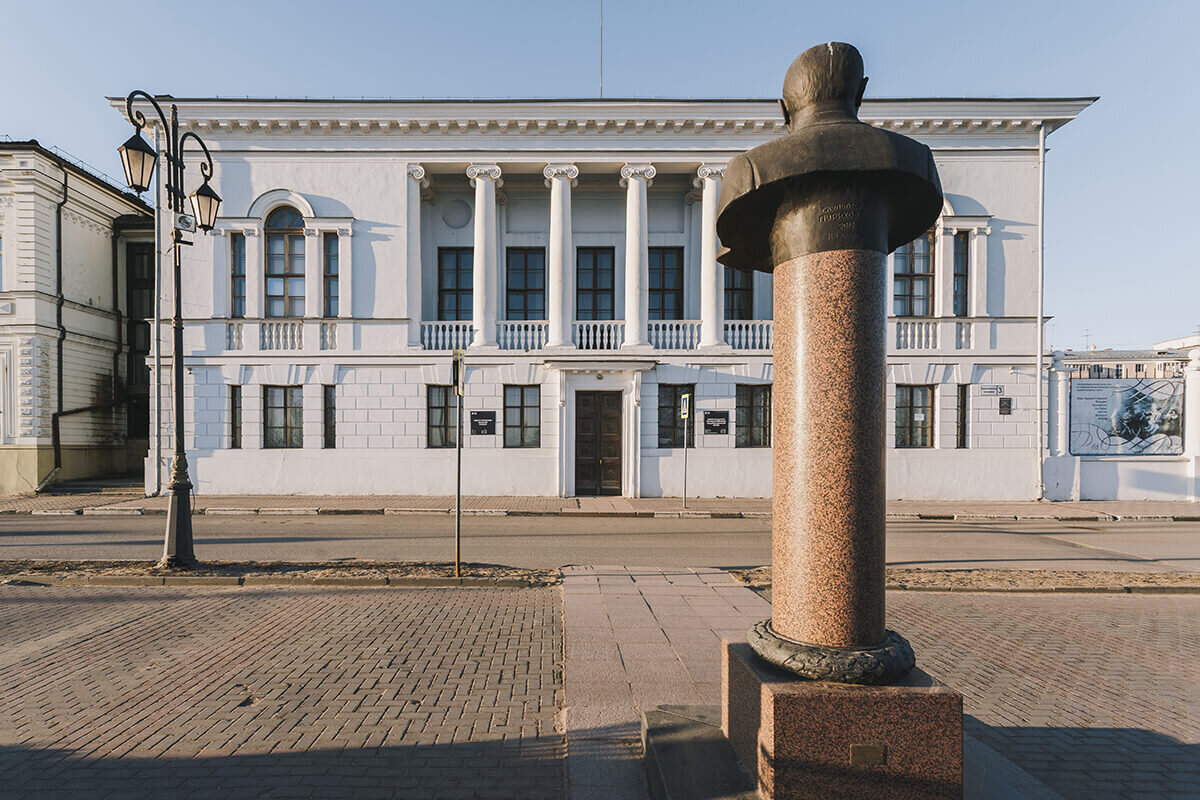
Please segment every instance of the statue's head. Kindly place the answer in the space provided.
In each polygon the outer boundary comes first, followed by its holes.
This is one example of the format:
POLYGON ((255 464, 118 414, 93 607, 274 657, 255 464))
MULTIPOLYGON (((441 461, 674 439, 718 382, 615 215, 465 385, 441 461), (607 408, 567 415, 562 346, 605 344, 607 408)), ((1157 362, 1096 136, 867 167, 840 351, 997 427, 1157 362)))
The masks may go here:
POLYGON ((792 63, 785 74, 781 104, 786 124, 791 128, 794 123, 822 113, 835 112, 849 113, 855 119, 864 95, 867 82, 861 55, 855 47, 847 43, 831 42, 812 47, 803 52, 792 63))

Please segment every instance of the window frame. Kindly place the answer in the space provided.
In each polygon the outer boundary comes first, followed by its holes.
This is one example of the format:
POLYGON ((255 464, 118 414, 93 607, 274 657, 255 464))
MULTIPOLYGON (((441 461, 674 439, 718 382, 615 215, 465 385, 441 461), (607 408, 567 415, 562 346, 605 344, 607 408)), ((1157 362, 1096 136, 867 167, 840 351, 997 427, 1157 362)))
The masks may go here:
POLYGON ((504 410, 503 415, 503 448, 540 448, 541 409, 540 404, 540 385, 504 384, 503 389, 504 410), (510 403, 510 390, 519 392, 519 403, 510 403), (510 444, 510 431, 516 431, 516 443, 510 444), (536 412, 536 421, 530 421, 529 411, 536 412), (532 443, 528 442, 526 437, 531 434, 533 439, 532 443))
POLYGON ((507 247, 506 252, 505 275, 505 319, 515 321, 543 320, 547 319, 546 296, 546 247, 507 247), (536 297, 540 302, 540 311, 530 312, 530 299, 536 297), (540 268, 529 266, 530 255, 540 256, 540 268), (534 288, 529 287, 531 275, 537 275, 538 286, 534 288), (520 288, 513 288, 518 274, 520 275, 520 288), (520 260, 520 265, 515 264, 514 260, 520 260), (514 300, 520 300, 519 304, 515 304, 514 300), (540 316, 530 316, 537 312, 540 316))
POLYGON ((956 418, 956 449, 968 449, 970 428, 969 418, 970 408, 970 384, 958 384, 957 389, 956 418))
POLYGON ((322 386, 322 412, 323 434, 323 449, 336 449, 337 444, 336 421, 336 384, 327 384, 322 386))
POLYGON ((457 444, 458 422, 457 418, 458 412, 457 396, 452 385, 427 384, 427 398, 426 414, 427 419, 426 442, 427 449, 440 449, 455 448, 457 444), (434 410, 442 411, 443 422, 434 424, 434 410), (435 405, 435 394, 442 395, 439 402, 435 405), (440 443, 435 444, 435 438, 439 439, 440 443))
POLYGON ((324 318, 335 318, 339 316, 340 296, 339 286, 340 264, 340 238, 336 232, 325 232, 322 236, 322 301, 324 318))
POLYGON ((230 440, 229 449, 243 449, 243 431, 242 427, 243 419, 242 386, 234 383, 230 388, 230 440))
POLYGON ((656 321, 685 319, 683 286, 684 278, 684 248, 680 246, 657 246, 648 248, 648 320, 656 321), (670 297, 676 313, 668 316, 667 301, 670 297), (674 288, 666 286, 669 273, 674 279, 674 288), (675 263, 672 267, 667 265, 667 255, 674 256, 675 263))
POLYGON ((616 255, 615 248, 610 246, 576 247, 575 300, 575 321, 614 321, 616 312, 615 291, 616 269, 616 255), (603 271, 599 264, 599 258, 602 254, 608 256, 607 276, 608 288, 599 285, 603 271), (606 297, 608 302, 608 316, 599 315, 599 305, 597 301, 606 297), (585 296, 589 297, 591 308, 587 312, 583 312, 581 300, 585 296), (584 287, 583 276, 586 272, 591 273, 590 286, 584 287), (584 262, 586 256, 591 258, 590 266, 585 267, 584 262))
POLYGON ((738 383, 735 389, 735 448, 772 448, 772 405, 773 399, 772 384, 752 384, 738 383), (760 411, 759 419, 755 419, 754 411, 760 411))
POLYGON ((923 384, 919 385, 900 384, 896 386, 895 401, 894 436, 896 449, 925 449, 932 448, 934 444, 934 417, 936 392, 934 385, 923 384), (927 393, 923 405, 917 405, 915 401, 918 394, 923 391, 927 393), (919 412, 924 413, 925 420, 917 420, 914 415, 919 412))
POLYGON ((658 436, 657 445, 658 449, 683 449, 682 441, 686 435, 688 449, 695 449, 695 432, 696 404, 695 384, 659 383, 658 388, 658 436), (692 398, 689 416, 687 420, 680 419, 681 399, 684 394, 690 394, 692 398), (668 419, 663 412, 671 415, 668 419))
POLYGON ((263 385, 263 449, 303 449, 303 385, 263 385), (277 408, 283 411, 283 426, 271 425, 271 412, 277 408), (284 444, 271 444, 271 430, 282 430, 284 444), (282 405, 272 405, 272 395, 276 392, 282 392, 282 405))
POLYGON ((931 317, 935 315, 936 245, 936 231, 930 230, 908 243, 896 249, 893 255, 892 279, 893 283, 893 302, 892 315, 896 317, 931 317), (918 258, 924 259, 928 270, 920 273, 914 269, 918 258), (927 306, 925 313, 916 313, 916 304, 922 300, 927 306), (927 252, 916 252, 916 242, 924 242, 927 248, 927 252), (925 292, 916 292, 915 285, 922 281, 925 287, 925 292))
POLYGON ((303 216, 291 206, 281 206, 271 210, 264 223, 264 235, 265 241, 263 270, 264 278, 264 317, 271 319, 294 319, 303 317, 306 310, 306 247, 303 216), (272 220, 286 211, 291 211, 300 222, 300 227, 272 227, 272 220), (278 273, 271 272, 274 255, 282 256, 283 271, 278 273), (283 294, 271 292, 271 280, 282 280, 283 294), (281 240, 283 245, 282 254, 272 254, 272 242, 277 239, 281 240), (283 313, 272 312, 272 300, 277 300, 282 303, 283 313), (298 301, 300 310, 295 314, 294 304, 298 301), (298 242, 299 254, 292 251, 298 242), (297 285, 301 288, 298 294, 293 291, 297 285), (298 271, 293 270, 298 265, 298 271))
POLYGON ((754 316, 754 272, 745 270, 739 270, 724 266, 724 304, 725 320, 741 321, 752 320, 754 316))
POLYGON ((952 271, 952 312, 955 317, 970 317, 970 289, 969 284, 970 262, 970 239, 971 233, 967 231, 957 231, 953 236, 952 271))
POLYGON ((472 321, 473 311, 473 247, 437 247, 437 321, 472 321), (445 301, 446 297, 454 297, 453 316, 448 316, 445 301), (447 273, 454 273, 454 286, 447 286, 447 273), (448 268, 445 262, 446 256, 454 256, 454 265, 448 268), (464 288, 461 284, 465 275, 468 285, 464 288))
POLYGON ((245 318, 246 313, 246 243, 244 233, 240 231, 230 232, 230 318, 237 319, 245 318))

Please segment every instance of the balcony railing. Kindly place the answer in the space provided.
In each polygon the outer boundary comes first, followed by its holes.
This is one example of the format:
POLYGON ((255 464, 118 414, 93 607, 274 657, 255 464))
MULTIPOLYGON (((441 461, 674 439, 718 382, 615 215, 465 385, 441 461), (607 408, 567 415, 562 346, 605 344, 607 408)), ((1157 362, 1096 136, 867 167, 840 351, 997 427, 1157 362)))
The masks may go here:
POLYGON ((260 323, 260 351, 303 350, 303 322, 298 320, 286 320, 284 321, 264 321, 260 323))
POLYGON ((508 350, 540 350, 545 346, 548 336, 548 323, 544 321, 527 321, 505 320, 497 323, 498 344, 501 349, 508 350))
POLYGON ((770 350, 773 346, 773 320, 740 320, 736 321, 725 321, 724 326, 724 342, 736 350, 770 350))
POLYGON ((938 322, 934 320, 897 320, 895 324, 895 350, 933 350, 938 348, 938 322))
POLYGON ((666 350, 690 350, 698 347, 700 339, 700 321, 686 320, 653 320, 648 323, 648 338, 650 343, 655 349, 666 350))
POLYGON ((624 340, 624 321, 577 321, 572 323, 572 341, 579 350, 614 350, 620 347, 624 340))
POLYGON ((435 321, 421 323, 421 339, 423 350, 449 350, 466 348, 470 344, 474 334, 474 327, 471 321, 435 321))

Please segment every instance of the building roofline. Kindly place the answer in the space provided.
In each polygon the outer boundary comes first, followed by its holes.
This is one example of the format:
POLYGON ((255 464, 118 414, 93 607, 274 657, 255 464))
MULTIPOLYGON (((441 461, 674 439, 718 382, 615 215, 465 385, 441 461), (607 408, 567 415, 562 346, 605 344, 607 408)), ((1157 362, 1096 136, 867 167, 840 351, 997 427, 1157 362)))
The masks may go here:
POLYGON ((0 152, 11 151, 23 151, 34 152, 56 163, 59 167, 87 180, 98 187, 121 199, 134 205, 147 215, 154 215, 154 209, 138 196, 117 186, 106 176, 98 174, 43 146, 36 139, 26 140, 0 141, 0 152))
MULTIPOLYGON (((230 102, 273 103, 421 104, 526 104, 567 103, 571 104, 670 103, 738 104, 751 103, 777 104, 779 99, 770 97, 724 98, 661 97, 583 97, 465 98, 448 97, 438 98, 372 97, 265 97, 243 96, 176 97, 161 94, 157 99, 180 103, 226 103, 230 102)), ((1100 100, 1099 96, 1038 97, 976 96, 972 97, 917 96, 913 97, 869 97, 864 99, 865 104, 884 102, 890 103, 899 102, 923 103, 932 102, 1084 102, 1090 104, 1100 100)), ((125 103, 125 98, 110 96, 106 98, 110 103, 125 103)))

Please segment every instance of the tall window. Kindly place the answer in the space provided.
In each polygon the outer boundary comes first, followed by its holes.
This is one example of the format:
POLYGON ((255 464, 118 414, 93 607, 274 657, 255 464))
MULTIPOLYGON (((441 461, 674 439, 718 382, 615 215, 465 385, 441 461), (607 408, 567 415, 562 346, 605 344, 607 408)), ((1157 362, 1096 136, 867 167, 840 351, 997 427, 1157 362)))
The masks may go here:
POLYGON ((302 386, 264 386, 264 448, 301 448, 303 444, 303 421, 302 386))
POLYGON ((695 384, 659 384, 659 393, 658 448, 676 448, 683 447, 685 434, 687 439, 687 447, 694 448, 695 396, 695 384), (680 419, 682 400, 684 394, 691 395, 690 413, 687 420, 680 419))
POLYGON ((230 233, 230 247, 231 261, 230 265, 231 281, 231 294, 230 317, 235 318, 241 318, 245 317, 246 295, 246 261, 245 238, 243 233, 230 233))
POLYGON ((233 384, 230 388, 230 449, 242 449, 242 386, 233 384))
POLYGON ((303 217, 292 207, 282 207, 271 213, 266 222, 266 317, 303 317, 305 309, 305 244, 303 230, 303 217))
POLYGON ((953 315, 959 317, 965 317, 969 315, 968 293, 970 232, 962 231, 955 234, 953 249, 953 315))
POLYGON ((336 385, 323 385, 323 448, 332 449, 336 447, 336 385))
POLYGON ((969 448, 969 384, 960 384, 957 388, 957 423, 956 427, 957 439, 956 446, 960 449, 969 448))
POLYGON ((678 320, 683 318, 683 247, 650 247, 649 252, 649 302, 648 311, 650 320, 678 320))
POLYGON ((583 321, 614 319, 614 272, 615 256, 614 249, 610 247, 579 247, 577 251, 576 319, 583 321))
POLYGON ((323 289, 324 301, 323 316, 327 318, 337 317, 339 312, 339 239, 336 233, 328 232, 323 235, 323 289))
POLYGON ((737 384, 736 389, 736 414, 735 447, 742 448, 771 447, 771 384, 737 384))
POLYGON ((934 251, 934 233, 930 231, 896 250, 894 254, 894 303, 893 312, 895 316, 931 316, 933 312, 932 303, 934 251))
POLYGON ((504 448, 540 447, 540 386, 505 385, 504 390, 504 448))
POLYGON ((455 447, 457 442, 457 399, 452 386, 436 385, 428 385, 427 390, 427 429, 428 447, 433 448, 455 447))
POLYGON ((724 271, 725 295, 725 320, 748 320, 753 319, 753 272, 725 267, 724 271))
POLYGON ((473 248, 438 248, 438 319, 446 321, 472 320, 472 312, 473 248))
POLYGON ((545 320, 545 250, 541 248, 514 248, 507 248, 507 273, 506 320, 545 320))
POLYGON ((934 387, 926 385, 897 385, 896 392, 895 441, 897 448, 913 448, 932 447, 933 415, 933 403, 934 387))

